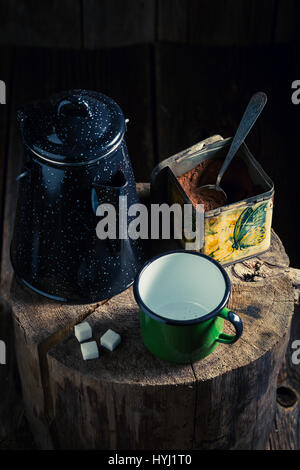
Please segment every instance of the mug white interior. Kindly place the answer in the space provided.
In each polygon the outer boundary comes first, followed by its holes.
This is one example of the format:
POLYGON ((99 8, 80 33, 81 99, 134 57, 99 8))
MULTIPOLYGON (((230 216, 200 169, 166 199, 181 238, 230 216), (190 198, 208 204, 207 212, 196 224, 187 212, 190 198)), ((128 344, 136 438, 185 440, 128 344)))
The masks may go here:
POLYGON ((185 252, 175 252, 166 254, 155 259, 146 266, 139 275, 137 287, 140 298, 146 307, 152 312, 166 319, 180 321, 196 320, 214 311, 224 300, 228 292, 228 288, 225 276, 222 270, 218 265, 207 258, 193 253, 185 252))

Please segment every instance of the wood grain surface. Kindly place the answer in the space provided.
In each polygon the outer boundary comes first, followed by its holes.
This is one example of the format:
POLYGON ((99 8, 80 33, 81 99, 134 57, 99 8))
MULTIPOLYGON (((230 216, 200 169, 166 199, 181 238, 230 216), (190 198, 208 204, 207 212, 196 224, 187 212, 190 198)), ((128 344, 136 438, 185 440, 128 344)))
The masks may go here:
POLYGON ((294 294, 295 308, 291 326, 291 334, 285 358, 278 378, 277 401, 277 408, 274 426, 268 444, 268 448, 272 450, 280 449, 293 450, 300 450, 300 352, 299 354, 300 346, 300 269, 290 269, 289 274, 293 284, 294 290, 294 294))
POLYGON ((115 47, 160 41, 207 46, 234 46, 285 43, 298 41, 298 31, 297 16, 299 12, 299 0, 187 0, 50 0, 44 2, 33 0, 0 0, 0 43, 41 47, 101 48, 106 47, 115 47))
POLYGON ((34 0, 18 1, 20 0, 1 0, 0 5, 0 43, 5 44, 22 45, 42 47, 70 47, 79 48, 81 45, 81 37, 80 2, 76 0, 52 0, 45 2, 41 2, 34 0))

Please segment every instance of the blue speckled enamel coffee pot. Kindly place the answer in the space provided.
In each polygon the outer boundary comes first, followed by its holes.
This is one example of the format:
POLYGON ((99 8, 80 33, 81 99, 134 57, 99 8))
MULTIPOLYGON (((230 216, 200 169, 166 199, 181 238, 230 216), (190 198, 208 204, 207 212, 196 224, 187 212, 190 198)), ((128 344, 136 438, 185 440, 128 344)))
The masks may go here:
POLYGON ((138 202, 134 177, 124 138, 126 127, 124 116, 119 106, 104 94, 82 90, 72 90, 54 95, 50 100, 25 106, 18 113, 19 125, 25 147, 23 171, 19 176, 19 193, 11 251, 11 260, 17 276, 24 284, 41 294, 59 301, 86 303, 95 302, 115 295, 131 285, 139 268, 145 260, 140 240, 100 240, 96 233, 96 226, 100 219, 96 215, 97 206, 102 203, 112 203, 118 211, 119 195, 127 196, 127 205, 138 202))

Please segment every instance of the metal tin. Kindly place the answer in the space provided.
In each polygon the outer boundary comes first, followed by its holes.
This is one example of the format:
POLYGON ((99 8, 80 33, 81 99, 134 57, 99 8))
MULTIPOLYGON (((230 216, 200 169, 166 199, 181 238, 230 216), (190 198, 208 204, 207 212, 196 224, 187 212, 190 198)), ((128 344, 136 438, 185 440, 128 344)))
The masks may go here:
MULTIPOLYGON (((205 212, 204 229, 204 245, 200 251, 204 254, 209 256, 223 265, 227 265, 262 253, 268 250, 271 242, 271 227, 273 207, 274 186, 272 181, 244 143, 239 151, 237 158, 242 158, 246 165, 252 182, 259 185, 262 189, 261 193, 255 196, 205 212)), ((176 178, 196 167, 200 163, 207 160, 219 158, 225 156, 232 138, 224 139, 217 134, 161 162, 153 171, 151 183, 151 194, 154 202, 163 202, 185 204, 192 204, 189 198, 176 178)), ((182 238, 181 243, 184 247, 186 240, 182 238)), ((196 209, 192 207, 194 215, 196 209)))

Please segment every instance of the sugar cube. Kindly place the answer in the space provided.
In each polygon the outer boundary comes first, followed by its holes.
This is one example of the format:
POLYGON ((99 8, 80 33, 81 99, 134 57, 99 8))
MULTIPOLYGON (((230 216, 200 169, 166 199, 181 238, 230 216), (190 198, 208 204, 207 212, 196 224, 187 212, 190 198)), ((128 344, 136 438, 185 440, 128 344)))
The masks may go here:
POLYGON ((101 345, 111 351, 112 351, 120 344, 121 340, 121 336, 117 333, 110 329, 108 329, 105 334, 101 337, 100 341, 101 345))
POLYGON ((79 342, 81 342, 91 338, 92 336, 92 329, 90 325, 86 321, 75 325, 74 329, 75 335, 79 342))
POLYGON ((89 342, 83 343, 80 345, 83 358, 85 360, 95 359, 99 357, 99 353, 98 348, 96 341, 93 341, 89 342))

